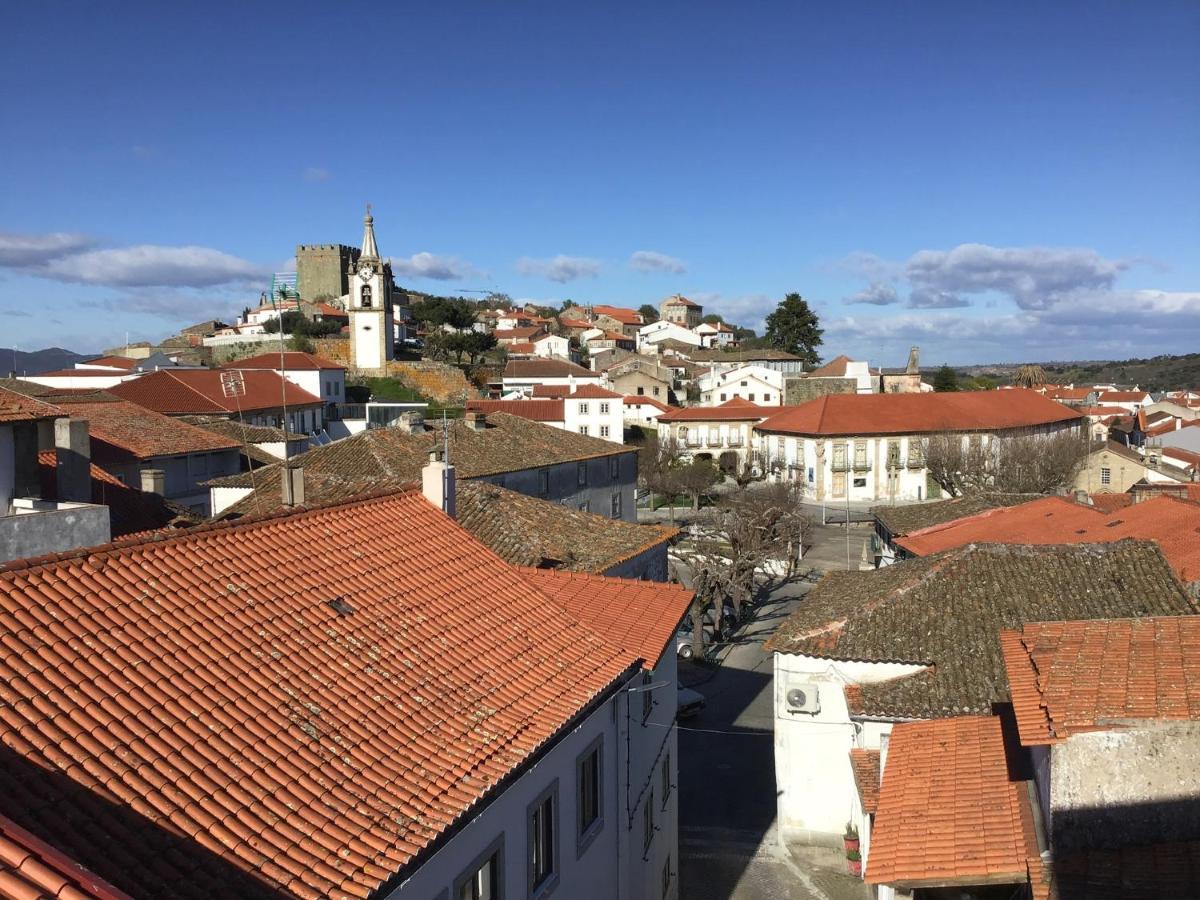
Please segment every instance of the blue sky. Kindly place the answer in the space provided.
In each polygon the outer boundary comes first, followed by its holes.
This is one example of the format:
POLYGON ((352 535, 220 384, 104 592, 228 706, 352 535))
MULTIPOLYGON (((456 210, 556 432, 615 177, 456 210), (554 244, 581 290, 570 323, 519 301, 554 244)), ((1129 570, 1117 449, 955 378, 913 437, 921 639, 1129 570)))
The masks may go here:
POLYGON ((364 203, 374 204, 381 252, 392 257, 403 284, 435 293, 488 288, 546 303, 568 298, 637 306, 679 291, 752 328, 787 291, 799 291, 816 306, 827 329, 825 356, 845 352, 886 365, 902 365, 910 344, 921 344, 925 363, 1114 357, 1200 350, 1200 56, 1200 3, 649 4, 53 3, 17 5, 6 18, 3 166, 0 170, 0 344, 94 350, 130 339, 157 339, 206 316, 232 313, 255 298, 301 243, 359 242, 364 203))

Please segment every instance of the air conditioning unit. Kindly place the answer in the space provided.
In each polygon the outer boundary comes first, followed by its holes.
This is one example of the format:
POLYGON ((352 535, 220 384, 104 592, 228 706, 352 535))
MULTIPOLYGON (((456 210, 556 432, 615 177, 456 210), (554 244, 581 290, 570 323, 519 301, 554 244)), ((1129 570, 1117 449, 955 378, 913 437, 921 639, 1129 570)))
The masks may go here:
POLYGON ((789 682, 786 687, 785 694, 785 702, 790 713, 802 713, 814 715, 820 712, 818 684, 812 683, 795 683, 789 682))

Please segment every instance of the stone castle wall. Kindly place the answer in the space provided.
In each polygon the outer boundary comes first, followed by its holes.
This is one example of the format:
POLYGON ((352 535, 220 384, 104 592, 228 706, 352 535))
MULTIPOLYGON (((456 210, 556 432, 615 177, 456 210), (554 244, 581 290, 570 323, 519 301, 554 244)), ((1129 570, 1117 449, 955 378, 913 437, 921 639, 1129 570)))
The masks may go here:
POLYGON ((296 247, 297 277, 297 289, 303 299, 312 300, 322 296, 335 298, 346 294, 349 288, 348 273, 361 254, 358 248, 339 244, 301 245, 296 247))

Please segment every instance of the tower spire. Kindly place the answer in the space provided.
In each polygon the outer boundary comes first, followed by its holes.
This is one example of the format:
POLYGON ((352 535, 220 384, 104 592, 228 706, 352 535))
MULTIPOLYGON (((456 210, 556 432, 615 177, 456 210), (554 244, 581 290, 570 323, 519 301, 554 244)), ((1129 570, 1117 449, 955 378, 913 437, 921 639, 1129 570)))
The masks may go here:
POLYGON ((376 259, 380 258, 376 242, 373 224, 373 217, 371 214, 371 204, 368 203, 366 207, 366 214, 364 218, 364 232, 361 250, 361 258, 376 259))

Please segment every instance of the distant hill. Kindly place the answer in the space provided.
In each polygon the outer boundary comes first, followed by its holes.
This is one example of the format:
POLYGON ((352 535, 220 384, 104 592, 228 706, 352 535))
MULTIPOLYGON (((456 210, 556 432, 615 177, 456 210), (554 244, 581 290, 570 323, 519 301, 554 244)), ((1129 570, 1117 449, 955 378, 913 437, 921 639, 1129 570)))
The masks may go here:
POLYGON ((18 375, 25 374, 37 374, 71 367, 77 362, 93 358, 97 354, 81 354, 61 348, 48 348, 35 351, 23 351, 10 348, 0 348, 0 375, 7 376, 9 372, 14 372, 18 375))
MULTIPOLYGON (((1200 388, 1200 353, 1173 356, 1163 355, 1145 359, 1137 358, 1119 361, 1057 361, 1040 363, 1051 383, 1113 383, 1135 385, 1144 390, 1157 391, 1200 388)), ((997 364, 962 367, 958 370, 968 375, 990 377, 1001 383, 1008 383, 1019 364, 997 364)))

